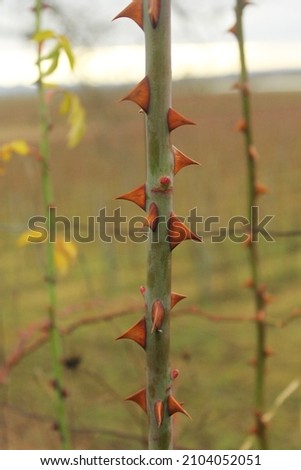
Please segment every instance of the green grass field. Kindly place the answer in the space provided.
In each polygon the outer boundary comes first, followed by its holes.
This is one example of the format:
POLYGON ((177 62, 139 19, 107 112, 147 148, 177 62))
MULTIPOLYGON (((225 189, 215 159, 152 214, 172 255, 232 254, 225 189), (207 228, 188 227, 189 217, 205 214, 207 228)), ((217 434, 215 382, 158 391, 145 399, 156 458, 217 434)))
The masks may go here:
MULTIPOLYGON (((173 290, 189 296, 173 311, 171 365, 181 371, 175 386, 177 397, 193 417, 192 422, 183 416, 175 417, 175 444, 180 449, 235 449, 240 447, 253 426, 253 389, 254 369, 248 364, 254 355, 255 327, 250 321, 211 321, 190 312, 193 306, 225 319, 230 316, 248 319, 254 313, 252 295, 243 285, 249 275, 247 250, 244 245, 228 241, 214 245, 206 235, 202 245, 189 241, 175 249, 173 259, 173 290)), ((144 352, 130 341, 115 342, 115 338, 141 317, 144 307, 138 288, 145 283, 146 243, 106 243, 98 241, 78 246, 78 260, 58 285, 62 327, 87 317, 125 311, 122 316, 80 327, 64 337, 64 357, 81 356, 79 368, 66 370, 69 414, 75 449, 134 449, 146 447, 146 417, 132 404, 122 399, 144 386, 144 352)), ((58 213, 66 216, 79 215, 84 228, 87 216, 97 216, 99 209, 106 207, 109 215, 118 206, 127 217, 144 214, 137 207, 114 198, 143 183, 145 176, 144 140, 144 118, 131 103, 116 103, 126 93, 124 89, 89 89, 81 91, 87 114, 87 133, 79 147, 71 151, 65 147, 67 127, 53 107, 52 168, 58 213)), ((197 82, 174 84, 174 108, 197 122, 198 126, 177 130, 172 135, 172 143, 203 166, 186 168, 175 179, 175 207, 178 214, 185 217, 194 206, 202 217, 219 216, 223 226, 234 215, 246 215, 246 171, 242 136, 234 130, 240 114, 239 94, 203 95, 197 82)), ((16 241, 30 217, 42 212, 39 164, 30 158, 16 157, 8 166, 0 184, 1 315, 0 337, 2 361, 10 354, 20 340, 20 331, 46 318, 47 296, 45 292, 43 250, 41 246, 17 247, 16 241)), ((260 154, 260 181, 268 186, 270 192, 261 199, 261 215, 275 215, 269 227, 273 231, 301 230, 300 208, 301 94, 254 94, 252 98, 255 141, 260 154)), ((51 373, 49 345, 45 344, 14 367, 5 385, 0 387, 0 449, 54 449, 59 447, 58 436, 53 429, 53 393, 49 384, 51 373)), ((301 305, 301 237, 276 237, 274 243, 260 242, 260 265, 262 281, 274 298, 269 307, 269 320, 277 323, 301 305)), ((274 353, 268 363, 266 399, 267 410, 289 382, 300 377, 301 320, 296 319, 285 328, 269 328, 269 344, 274 353)), ((37 104, 33 97, 1 98, 0 107, 0 143, 15 139, 25 139, 34 144, 38 141, 37 104)), ((270 447, 274 449, 299 449, 301 442, 300 415, 301 393, 299 389, 282 404, 270 425, 270 447)))

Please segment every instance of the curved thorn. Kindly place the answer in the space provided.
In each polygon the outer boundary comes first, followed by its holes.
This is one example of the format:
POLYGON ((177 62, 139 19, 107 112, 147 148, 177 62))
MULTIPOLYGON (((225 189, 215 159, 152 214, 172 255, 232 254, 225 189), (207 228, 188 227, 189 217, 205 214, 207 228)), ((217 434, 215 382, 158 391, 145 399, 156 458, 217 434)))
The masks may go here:
POLYGON ((153 202, 150 204, 149 211, 146 218, 147 224, 151 229, 154 232, 157 228, 159 220, 159 215, 158 206, 153 202))
POLYGON ((123 339, 128 339, 132 340, 142 347, 144 350, 146 346, 146 321, 144 316, 143 318, 125 332, 117 338, 116 339, 116 340, 123 339))
POLYGON ((125 17, 132 19, 143 31, 143 5, 142 0, 132 0, 132 2, 123 10, 118 15, 113 18, 113 21, 117 19, 125 17))
POLYGON ((168 239, 170 246, 171 251, 178 245, 182 242, 189 239, 197 241, 202 243, 202 238, 190 231, 190 229, 183 223, 182 223, 178 217, 177 218, 173 212, 169 218, 168 225, 168 239))
POLYGON ((171 304, 170 308, 172 309, 177 303, 186 298, 186 297, 187 296, 176 293, 173 293, 172 291, 171 296, 171 304))
POLYGON ((239 90, 243 95, 247 96, 250 92, 250 88, 248 83, 246 82, 240 83, 242 82, 237 82, 233 84, 232 89, 239 90))
POLYGON ((163 305, 161 301, 157 299, 153 304, 152 309, 152 322, 153 320, 151 334, 152 332, 161 330, 162 325, 164 320, 165 312, 164 306, 163 305))
POLYGON ((260 183, 256 183, 255 188, 256 197, 257 196, 263 195, 268 193, 268 189, 265 185, 260 183))
POLYGON ((141 407, 143 411, 147 414, 147 410, 146 393, 146 389, 144 388, 124 399, 126 401, 132 401, 136 403, 137 405, 141 407))
POLYGON ((116 198, 116 199, 120 199, 127 200, 133 202, 143 209, 145 210, 146 206, 146 193, 145 184, 142 185, 127 193, 116 198))
POLYGON ((246 0, 243 2, 243 8, 244 8, 250 5, 255 5, 254 2, 253 2, 246 0))
POLYGON ((240 118, 237 122, 235 126, 235 130, 239 132, 246 132, 247 130, 247 123, 245 119, 244 118, 240 118))
POLYGON ((174 158, 174 175, 175 175, 183 168, 190 165, 200 165, 200 163, 190 158, 183 153, 179 150, 173 145, 172 150, 174 158))
POLYGON ((192 419, 188 412, 184 409, 182 405, 171 395, 169 395, 167 401, 167 405, 169 417, 178 412, 182 413, 188 417, 188 418, 192 419))
POLYGON ((158 427, 160 427, 162 423, 164 415, 164 406, 162 401, 160 400, 159 400, 155 402, 154 407, 155 418, 157 423, 158 427))
POLYGON ((228 33, 229 32, 233 34, 237 37, 238 33, 237 24, 235 23, 232 27, 228 29, 228 33))
POLYGON ((168 113, 167 119, 168 123, 168 127, 170 132, 179 127, 185 125, 193 125, 197 124, 193 121, 187 118, 173 109, 174 108, 169 108, 168 113))
POLYGON ((130 91, 128 95, 127 95, 119 101, 127 101, 125 100, 131 101, 135 103, 142 108, 145 113, 149 113, 148 112, 150 97, 150 90, 149 81, 148 77, 145 77, 139 84, 130 91))

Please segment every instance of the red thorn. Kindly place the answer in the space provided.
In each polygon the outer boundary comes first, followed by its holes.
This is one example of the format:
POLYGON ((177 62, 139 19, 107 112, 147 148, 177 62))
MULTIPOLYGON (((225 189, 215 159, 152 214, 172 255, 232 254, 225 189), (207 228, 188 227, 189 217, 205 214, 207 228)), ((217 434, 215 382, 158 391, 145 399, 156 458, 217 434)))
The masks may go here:
POLYGON ((177 369, 173 369, 171 372, 171 379, 174 380, 179 376, 179 370, 177 369))
POLYGON ((116 198, 116 199, 120 199, 127 200, 133 202, 143 209, 145 210, 146 206, 146 195, 145 184, 142 185, 127 193, 116 198))
POLYGON ((262 296, 262 298, 265 303, 265 304, 270 303, 274 301, 276 297, 270 294, 266 293, 262 296))
POLYGON ((116 339, 116 340, 123 339, 129 339, 134 341, 144 349, 145 349, 146 345, 146 322, 144 316, 142 319, 117 338, 116 339))
POLYGON ((179 412, 185 414, 188 418, 192 419, 188 412, 184 409, 182 405, 171 395, 169 395, 167 401, 168 412, 169 416, 171 416, 176 413, 179 412))
POLYGON ((246 288, 253 288, 254 286, 254 280, 250 278, 246 280, 243 285, 246 288))
POLYGON ((269 347, 266 347, 264 350, 264 354, 266 357, 270 357, 274 355, 275 355, 275 351, 269 347))
POLYGON ((238 82, 234 83, 232 88, 235 89, 240 90, 245 96, 249 94, 250 93, 250 89, 248 83, 244 82, 244 83, 243 83, 238 82))
POLYGON ((246 132, 247 128, 247 124, 245 119, 243 118, 242 118, 238 120, 235 126, 235 130, 239 132, 246 132))
POLYGON ((235 35, 236 37, 238 33, 237 28, 237 24, 235 23, 232 27, 228 29, 228 33, 229 32, 235 35))
POLYGON ((143 4, 142 0, 132 0, 132 2, 123 10, 117 16, 113 18, 113 21, 120 18, 125 17, 132 19, 143 31, 143 4))
POLYGON ((271 302, 274 300, 274 296, 268 293, 265 285, 261 285, 258 290, 258 294, 265 305, 266 304, 271 302))
POLYGON ((149 0, 149 10, 148 10, 150 18, 153 28, 156 28, 157 25, 159 20, 160 14, 161 4, 161 0, 149 0))
POLYGON ((189 239, 197 241, 202 242, 202 238, 190 231, 188 227, 180 221, 178 217, 177 218, 173 212, 169 218, 168 225, 168 242, 169 240, 171 251, 178 245, 182 242, 189 239))
POLYGON ((250 158, 254 160, 254 161, 258 161, 259 159, 259 154, 255 146, 256 145, 250 145, 248 150, 249 152, 249 154, 250 158))
POLYGON ((183 168, 190 165, 200 165, 200 163, 190 158, 183 153, 174 146, 172 146, 172 150, 174 158, 174 175, 175 175, 183 168))
POLYGON ((255 320, 259 323, 263 323, 264 322, 266 317, 266 313, 264 309, 261 309, 257 311, 255 316, 255 320))
POLYGON ((149 211, 146 218, 147 222, 147 224, 151 229, 154 232, 157 228, 159 220, 159 213, 157 205, 153 202, 150 204, 149 211))
POLYGON ((187 296, 176 293, 171 293, 171 304, 170 308, 172 309, 177 303, 186 298, 186 297, 187 296))
POLYGON ((141 407, 143 411, 147 414, 147 410, 146 393, 146 389, 144 388, 126 398, 125 397, 125 401, 132 401, 136 403, 137 405, 141 407))
POLYGON ((257 183, 255 187, 255 192, 257 197, 258 196, 266 194, 268 191, 268 190, 267 186, 264 185, 260 183, 257 183))
POLYGON ((245 0, 243 3, 243 8, 244 8, 250 5, 254 5, 254 3, 247 0, 245 0))
POLYGON ((158 427, 160 427, 162 423, 164 415, 164 406, 162 401, 160 400, 159 400, 155 402, 154 408, 155 418, 158 425, 158 427))
POLYGON ((138 85, 131 90, 129 94, 120 100, 121 101, 127 101, 125 100, 131 101, 135 103, 142 108, 145 113, 148 113, 150 97, 150 88, 149 81, 148 77, 145 77, 138 85))
POLYGON ((251 233, 248 233, 246 238, 243 242, 243 245, 247 247, 250 247, 252 243, 252 237, 251 233))
POLYGON ((170 132, 179 127, 185 125, 194 125, 197 124, 193 121, 187 118, 181 114, 177 112, 172 108, 170 108, 169 107, 167 121, 168 119, 168 127, 170 132))
POLYGON ((151 333, 155 331, 160 331, 163 323, 165 314, 165 310, 163 305, 161 301, 157 299, 157 300, 154 301, 152 308, 152 321, 153 321, 151 333))

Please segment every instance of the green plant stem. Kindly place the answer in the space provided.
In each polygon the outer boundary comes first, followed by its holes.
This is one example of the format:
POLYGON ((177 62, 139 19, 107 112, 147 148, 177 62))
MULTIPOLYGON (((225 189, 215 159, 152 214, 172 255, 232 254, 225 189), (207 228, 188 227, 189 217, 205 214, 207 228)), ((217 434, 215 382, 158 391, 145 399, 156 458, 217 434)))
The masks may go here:
POLYGON ((154 233, 150 230, 150 235, 148 251, 146 306, 147 342, 146 346, 147 366, 147 405, 149 421, 149 449, 170 449, 172 445, 172 432, 171 419, 168 414, 167 404, 170 382, 169 354, 170 344, 170 320, 171 272, 171 250, 167 239, 168 231, 167 222, 172 211, 173 203, 172 190, 157 192, 152 190, 159 186, 159 177, 164 176, 170 177, 172 187, 173 175, 173 159, 170 142, 170 136, 167 120, 168 111, 171 106, 171 50, 170 27, 170 0, 161 1, 160 19, 158 25, 154 28, 151 23, 148 12, 148 0, 143 0, 146 59, 146 74, 149 80, 150 88, 150 101, 146 124, 147 160, 147 180, 146 184, 147 202, 147 211, 151 203, 156 203, 162 221, 154 233), (163 305, 165 312, 164 321, 161 330, 152 332, 152 307, 154 302, 159 299, 163 305), (154 414, 154 409, 156 401, 162 401, 164 405, 164 414, 162 423, 159 427, 154 414))
POLYGON ((266 428, 262 421, 265 405, 264 395, 265 385, 265 368, 266 356, 265 352, 266 338, 266 326, 262 320, 262 314, 266 305, 260 289, 259 277, 258 247, 254 239, 256 226, 255 214, 251 209, 258 205, 256 190, 256 161, 252 153, 253 143, 250 96, 248 87, 249 79, 246 63, 244 46, 243 11, 246 5, 244 0, 237 0, 236 7, 236 32, 239 48, 241 69, 240 72, 240 88, 242 104, 242 110, 245 123, 244 138, 245 144, 245 148, 248 170, 248 215, 250 223, 250 233, 251 239, 248 246, 249 250, 253 292, 256 312, 256 366, 255 389, 255 400, 256 430, 260 447, 264 450, 268 448, 266 428))
MULTIPOLYGON (((62 353, 61 339, 57 325, 57 303, 56 272, 54 258, 54 243, 50 242, 49 235, 46 244, 46 279, 49 303, 48 310, 48 314, 51 326, 50 329, 50 339, 54 385, 56 396, 56 422, 61 440, 62 449, 70 449, 71 445, 68 426, 65 399, 63 393, 63 371, 61 363, 62 353)), ((38 98, 39 114, 40 132, 39 151, 41 159, 41 172, 43 199, 45 216, 47 221, 48 234, 50 235, 53 231, 53 223, 51 219, 49 209, 53 204, 53 192, 51 175, 50 170, 50 151, 49 136, 50 122, 47 104, 45 98, 45 92, 41 67, 41 43, 39 43, 37 56, 38 78, 38 98)), ((41 31, 41 20, 42 0, 36 0, 35 10, 36 20, 36 32, 41 31)))

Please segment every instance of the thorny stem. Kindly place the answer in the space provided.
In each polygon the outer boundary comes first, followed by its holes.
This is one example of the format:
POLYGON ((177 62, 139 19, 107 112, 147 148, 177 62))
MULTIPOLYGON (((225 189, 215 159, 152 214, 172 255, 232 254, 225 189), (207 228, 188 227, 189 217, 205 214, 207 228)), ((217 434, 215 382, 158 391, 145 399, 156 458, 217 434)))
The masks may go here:
MULTIPOLYGON (((149 421, 149 449, 170 449, 172 445, 172 434, 171 419, 168 414, 167 402, 170 386, 169 351, 170 347, 170 326, 171 266, 171 251, 167 238, 168 230, 167 223, 158 225, 157 231, 153 234, 151 230, 149 239, 146 300, 147 343, 146 347, 147 365, 147 405, 149 421), (152 307, 157 298, 161 301, 165 309, 164 321, 160 330, 152 332, 152 307), (159 427, 154 414, 155 403, 159 400, 164 404, 163 423, 159 427), (153 241, 154 236, 159 239, 159 243, 153 241)), ((171 106, 171 77, 170 0, 161 1, 160 19, 155 29, 152 25, 148 12, 148 0, 143 0, 144 12, 144 23, 146 58, 146 72, 150 85, 150 104, 146 122, 147 146, 147 179, 146 188, 148 204, 146 210, 153 203, 157 204, 159 215, 167 222, 172 211, 173 198, 172 191, 154 192, 153 188, 158 187, 159 178, 164 175, 170 178, 172 187, 173 175, 173 159, 170 142, 170 135, 167 122, 168 111, 171 106)))
POLYGON ((264 321, 265 313, 265 301, 260 287, 259 280, 258 246, 253 240, 256 228, 256 223, 252 207, 258 205, 256 190, 256 160, 252 151, 253 147, 253 139, 251 117, 251 107, 249 89, 248 87, 249 79, 246 63, 244 46, 243 11, 247 3, 243 0, 237 0, 236 7, 236 32, 239 48, 241 69, 240 72, 240 82, 239 86, 241 95, 243 118, 244 116, 244 136, 245 148, 248 170, 248 214, 250 222, 250 241, 248 245, 252 279, 252 287, 254 294, 254 298, 256 314, 256 366, 255 389, 255 407, 256 431, 261 449, 268 449, 266 426, 262 419, 264 412, 265 405, 264 401, 265 379, 265 371, 266 355, 265 351, 266 339, 266 326, 264 321))
MULTIPOLYGON (((70 449, 71 445, 67 420, 67 416, 65 400, 63 393, 63 383, 61 359, 62 357, 62 349, 61 340, 57 324, 57 303, 56 272, 54 258, 54 244, 50 242, 48 237, 46 244, 46 279, 49 303, 48 310, 48 314, 50 322, 50 340, 51 348, 53 377, 55 385, 56 403, 56 423, 61 440, 62 449, 70 449)), ((48 234, 52 233, 53 229, 53 223, 51 219, 49 209, 53 204, 53 192, 51 175, 50 170, 50 149, 49 138, 50 120, 45 95, 45 91, 41 66, 41 43, 38 43, 37 59, 38 77, 38 101, 39 111, 40 133, 39 149, 41 160, 41 172, 43 199, 45 215, 47 222, 48 234)), ((36 0, 35 7, 35 15, 36 21, 35 28, 36 32, 41 31, 41 20, 42 0, 36 0)))
POLYGON ((189 415, 171 393, 172 382, 178 375, 177 369, 171 372, 169 365, 170 343, 170 309, 186 296, 171 292, 171 251, 184 240, 191 239, 201 241, 199 237, 188 229, 173 212, 173 176, 182 168, 195 162, 171 145, 170 132, 180 126, 194 123, 177 112, 171 106, 171 0, 134 0, 115 18, 130 17, 144 30, 146 55, 146 77, 123 99, 133 101, 141 107, 146 115, 146 145, 147 167, 146 183, 132 191, 118 198, 133 201, 147 212, 146 223, 149 228, 147 274, 147 286, 141 290, 145 300, 145 316, 117 339, 132 339, 146 351, 146 387, 126 399, 136 402, 147 414, 149 422, 149 449, 163 450, 172 448, 172 427, 171 418, 174 413, 180 412, 189 417, 189 415))

